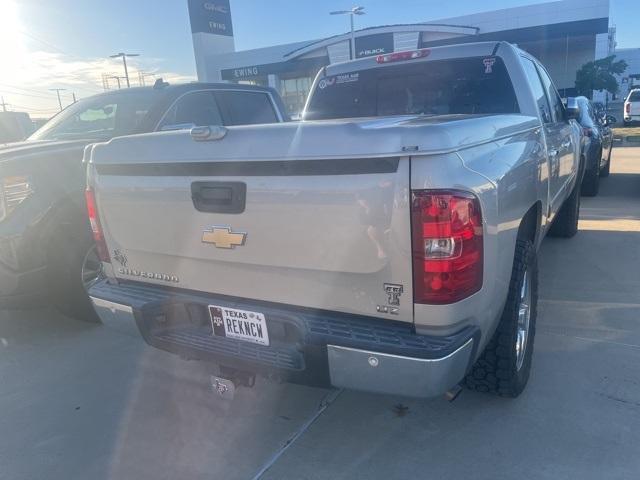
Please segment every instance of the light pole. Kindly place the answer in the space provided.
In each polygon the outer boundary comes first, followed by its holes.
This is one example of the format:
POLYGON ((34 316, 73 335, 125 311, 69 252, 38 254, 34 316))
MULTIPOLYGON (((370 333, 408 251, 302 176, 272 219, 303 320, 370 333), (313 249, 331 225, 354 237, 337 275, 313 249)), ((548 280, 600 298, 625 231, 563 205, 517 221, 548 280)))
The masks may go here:
POLYGON ((351 8, 350 10, 343 10, 330 12, 330 15, 342 15, 346 14, 350 15, 350 31, 351 35, 350 46, 350 59, 356 59, 355 46, 354 23, 354 15, 365 15, 364 7, 360 6, 356 6, 351 8))
POLYGON ((60 91, 64 91, 67 89, 61 88, 51 88, 50 91, 56 91, 60 109, 62 112, 62 104, 61 102, 60 91))
POLYGON ((126 77, 112 76, 108 76, 107 79, 115 79, 117 81, 118 89, 121 89, 121 84, 120 79, 126 77))
POLYGON ((154 77, 155 79, 156 75, 155 74, 141 71, 139 71, 138 74, 139 85, 142 86, 146 86, 146 83, 145 78, 148 77, 154 77))
POLYGON ((125 75, 127 85, 128 89, 130 87, 130 83, 128 73, 127 65, 126 61, 126 57, 136 57, 140 55, 138 54, 133 54, 121 52, 113 55, 110 55, 110 58, 122 58, 124 67, 125 75))

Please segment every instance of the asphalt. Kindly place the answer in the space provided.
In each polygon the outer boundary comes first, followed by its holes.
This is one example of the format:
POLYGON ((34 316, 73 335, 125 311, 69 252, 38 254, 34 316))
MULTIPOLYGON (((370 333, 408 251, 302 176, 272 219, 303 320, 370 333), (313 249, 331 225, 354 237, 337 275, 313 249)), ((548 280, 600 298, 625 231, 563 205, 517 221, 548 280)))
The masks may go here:
POLYGON ((440 398, 428 401, 271 383, 260 379, 254 389, 241 388, 232 402, 217 399, 208 388, 209 368, 200 362, 187 361, 145 346, 135 331, 88 324, 61 316, 51 309, 0 312, 0 479, 245 479, 249 478, 284 479, 470 478, 477 479, 637 479, 640 468, 640 232, 640 148, 615 148, 611 176, 603 180, 599 197, 582 199, 580 234, 569 240, 546 238, 540 253, 540 300, 533 370, 529 385, 521 397, 512 401, 465 391, 452 403, 440 398))

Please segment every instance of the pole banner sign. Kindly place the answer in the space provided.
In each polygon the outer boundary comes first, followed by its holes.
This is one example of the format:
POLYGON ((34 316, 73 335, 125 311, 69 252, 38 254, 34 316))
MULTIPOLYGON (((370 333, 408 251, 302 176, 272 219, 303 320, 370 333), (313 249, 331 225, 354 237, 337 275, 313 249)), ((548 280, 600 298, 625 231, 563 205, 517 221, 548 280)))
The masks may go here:
POLYGON ((191 28, 192 34, 200 32, 228 36, 233 36, 233 30, 229 0, 189 0, 188 4, 191 28))

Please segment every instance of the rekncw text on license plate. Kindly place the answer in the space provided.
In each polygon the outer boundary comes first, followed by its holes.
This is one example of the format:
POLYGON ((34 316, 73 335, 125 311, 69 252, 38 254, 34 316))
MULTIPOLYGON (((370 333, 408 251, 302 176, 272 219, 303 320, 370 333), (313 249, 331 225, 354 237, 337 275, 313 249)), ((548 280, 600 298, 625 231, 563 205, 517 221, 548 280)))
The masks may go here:
POLYGON ((234 309, 220 306, 210 305, 209 309, 212 325, 213 335, 231 338, 250 342, 268 346, 269 342, 266 320, 262 313, 234 309))

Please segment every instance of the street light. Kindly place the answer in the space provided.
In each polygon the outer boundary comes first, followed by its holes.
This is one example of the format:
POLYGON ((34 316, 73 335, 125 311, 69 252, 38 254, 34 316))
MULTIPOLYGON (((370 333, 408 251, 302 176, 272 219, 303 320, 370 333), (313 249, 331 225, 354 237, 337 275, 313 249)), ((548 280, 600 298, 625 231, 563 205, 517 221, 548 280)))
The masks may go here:
POLYGON ((364 7, 360 6, 356 6, 351 8, 350 10, 343 10, 330 12, 330 15, 342 15, 346 14, 350 15, 350 30, 351 34, 350 51, 350 58, 354 60, 356 56, 355 51, 354 21, 354 15, 365 15, 364 7))
POLYGON ((121 57, 123 61, 124 68, 126 81, 128 89, 130 87, 130 83, 128 73, 127 65, 126 61, 126 57, 136 57, 140 55, 138 54, 133 54, 121 52, 113 55, 110 55, 110 58, 117 58, 121 57))

